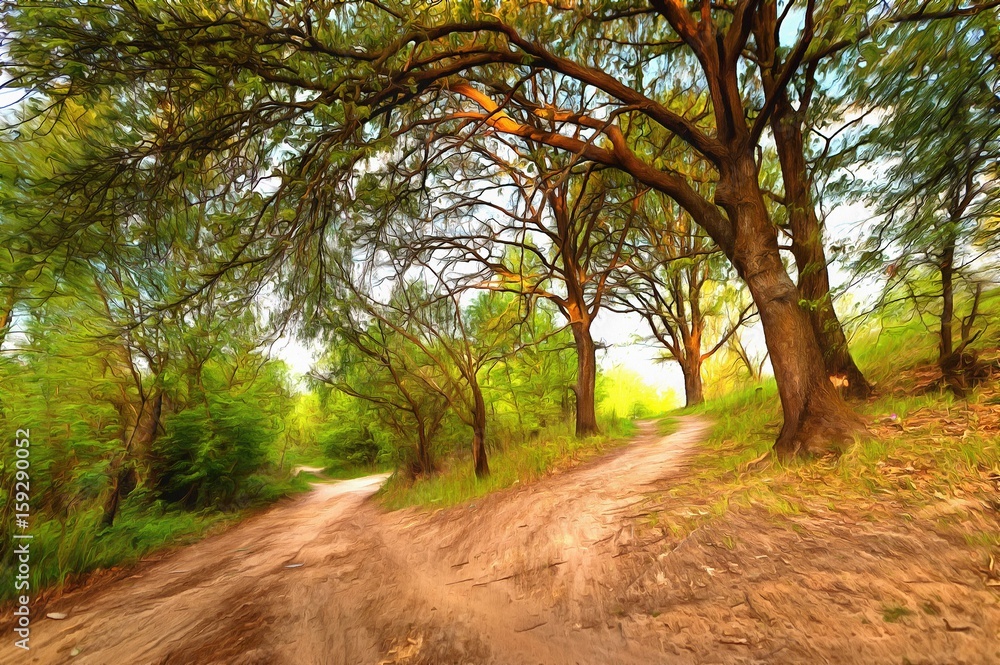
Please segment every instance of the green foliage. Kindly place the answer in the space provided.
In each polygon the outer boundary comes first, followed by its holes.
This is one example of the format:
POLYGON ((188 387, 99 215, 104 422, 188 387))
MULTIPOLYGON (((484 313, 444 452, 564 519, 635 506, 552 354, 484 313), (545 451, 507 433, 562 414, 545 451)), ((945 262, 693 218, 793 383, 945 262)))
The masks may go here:
POLYGON ((678 397, 671 391, 655 391, 645 384, 637 374, 621 366, 616 366, 598 376, 598 412, 601 416, 612 420, 621 418, 634 420, 658 416, 677 407, 678 397))
MULTIPOLYGON (((213 237, 203 209, 162 210, 155 225, 143 226, 136 217, 116 215, 112 206, 88 212, 88 200, 59 200, 57 171, 86 156, 103 137, 94 124, 109 109, 100 105, 86 112, 69 103, 64 117, 23 124, 17 145, 0 144, 6 167, 0 187, 0 231, 13 263, 0 263, 0 311, 11 318, 0 334, 0 425, 12 435, 16 428, 31 430, 31 527, 39 563, 33 589, 97 568, 132 560, 177 538, 194 536, 222 518, 218 510, 264 504, 306 486, 287 477, 285 422, 292 405, 285 368, 259 351, 268 338, 262 309, 246 302, 253 284, 230 280, 199 291, 196 265, 211 263, 223 246, 213 237), (67 244, 64 238, 86 224, 96 222, 67 244), (186 512, 204 506, 211 511, 186 512)), ((0 504, 2 513, 0 559, 9 565, 14 453, 9 435, 0 448, 0 504)), ((308 454, 300 443, 294 452, 308 454)))
MULTIPOLYGON (((892 302, 908 298, 921 315, 933 313, 947 330, 959 323, 961 344, 981 330, 970 306, 953 314, 948 303, 955 293, 968 304, 974 301, 972 294, 995 283, 1000 236, 997 225, 1000 216, 1000 117, 996 112, 996 90, 1000 88, 1000 67, 997 56, 1000 40, 995 11, 940 21, 902 23, 860 46, 861 61, 849 79, 849 101, 878 116, 856 133, 856 149, 845 151, 851 173, 839 185, 854 201, 864 201, 875 213, 866 238, 852 249, 854 271, 883 283, 883 301, 892 302), (883 177, 867 180, 854 177, 859 165, 884 171, 883 177)), ((950 332, 942 342, 942 359, 954 351, 950 332)))
POLYGON ((350 465, 371 468, 391 453, 390 435, 373 422, 366 426, 357 421, 338 424, 330 424, 321 430, 318 439, 319 445, 328 458, 345 462, 350 465))
POLYGON ((166 501, 182 503, 189 508, 212 506, 228 507, 244 499, 246 483, 267 459, 267 448, 273 444, 275 436, 259 406, 244 399, 212 395, 206 404, 196 406, 167 419, 165 423, 166 434, 158 439, 153 448, 153 469, 158 495, 166 501))

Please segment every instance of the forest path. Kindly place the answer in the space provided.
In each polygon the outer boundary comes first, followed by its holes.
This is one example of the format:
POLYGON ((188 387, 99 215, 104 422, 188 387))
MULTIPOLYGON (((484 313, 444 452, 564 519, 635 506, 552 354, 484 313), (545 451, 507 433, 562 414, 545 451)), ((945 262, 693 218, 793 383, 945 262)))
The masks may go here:
POLYGON ((254 664, 277 663, 645 663, 662 661, 663 652, 627 638, 621 622, 616 622, 612 578, 622 578, 615 559, 631 540, 629 508, 649 487, 676 472, 708 428, 705 422, 687 416, 673 435, 657 436, 655 423, 643 422, 634 443, 606 456, 532 484, 487 496, 467 505, 433 512, 411 509, 385 514, 368 499, 386 478, 382 475, 320 485, 310 494, 254 517, 226 532, 137 567, 133 576, 81 589, 51 603, 44 611, 68 614, 65 620, 33 618, 30 653, 0 649, 0 662, 107 664, 112 663, 254 664))

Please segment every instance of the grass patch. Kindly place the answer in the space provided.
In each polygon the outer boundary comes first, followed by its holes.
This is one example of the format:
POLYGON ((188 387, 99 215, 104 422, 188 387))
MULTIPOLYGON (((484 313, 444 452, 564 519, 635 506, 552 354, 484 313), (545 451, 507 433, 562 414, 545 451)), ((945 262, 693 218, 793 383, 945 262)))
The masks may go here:
POLYGON ((391 470, 388 468, 376 467, 352 464, 339 460, 331 463, 323 469, 321 476, 315 476, 313 481, 334 480, 345 480, 362 477, 391 470))
POLYGON ((706 497, 717 503, 721 496, 734 506, 758 506, 775 515, 790 515, 820 507, 828 509, 849 500, 856 504, 888 495, 911 510, 948 497, 973 496, 987 488, 987 475, 1000 467, 1000 441, 991 427, 984 427, 976 411, 986 409, 983 390, 972 394, 968 401, 956 406, 952 397, 928 395, 906 398, 890 396, 869 402, 858 409, 869 423, 874 436, 859 441, 839 458, 779 461, 768 455, 781 422, 780 407, 772 384, 765 386, 764 396, 746 390, 689 412, 700 413, 716 421, 715 428, 692 465, 695 470, 689 480, 678 485, 672 493, 706 497))
POLYGON ((537 479, 555 470, 569 467, 598 455, 627 442, 635 431, 634 423, 626 420, 616 420, 603 424, 601 435, 578 439, 565 426, 543 430, 538 437, 529 441, 509 444, 502 448, 491 451, 489 462, 491 474, 485 479, 476 479, 469 459, 454 459, 449 461, 449 465, 432 477, 412 480, 399 473, 394 474, 377 494, 384 508, 394 510, 409 506, 446 507, 465 502, 497 490, 537 479))
POLYGON ((915 614, 912 610, 900 605, 888 605, 882 609, 883 620, 888 623, 897 623, 906 617, 915 614))

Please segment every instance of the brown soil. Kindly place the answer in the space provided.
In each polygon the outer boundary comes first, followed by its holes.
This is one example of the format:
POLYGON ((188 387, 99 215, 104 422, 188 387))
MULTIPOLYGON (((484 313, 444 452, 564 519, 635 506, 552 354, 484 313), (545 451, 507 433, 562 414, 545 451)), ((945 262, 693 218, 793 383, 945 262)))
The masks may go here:
POLYGON ((369 498, 383 479, 377 476, 321 486, 300 500, 278 507, 227 532, 138 567, 130 578, 103 581, 55 600, 44 611, 67 613, 66 620, 34 618, 29 657, 5 644, 0 662, 108 664, 434 663, 1000 663, 1000 604, 994 576, 966 545, 937 534, 930 516, 859 523, 838 512, 789 518, 779 525, 758 511, 731 512, 680 538, 651 525, 647 498, 660 496, 680 477, 690 452, 707 431, 704 422, 687 417, 676 434, 659 438, 649 423, 631 446, 567 472, 449 510, 382 512, 369 498))

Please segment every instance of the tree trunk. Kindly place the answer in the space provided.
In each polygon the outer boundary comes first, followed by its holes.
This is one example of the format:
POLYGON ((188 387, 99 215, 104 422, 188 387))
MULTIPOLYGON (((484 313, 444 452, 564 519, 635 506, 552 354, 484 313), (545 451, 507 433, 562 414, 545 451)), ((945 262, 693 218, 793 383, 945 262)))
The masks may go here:
POLYGON ((808 316, 799 304, 800 294, 785 269, 778 250, 777 233, 769 218, 759 187, 757 166, 751 154, 742 154, 724 166, 715 196, 734 223, 735 241, 732 259, 740 275, 746 282, 759 312, 782 405, 784 422, 774 448, 782 456, 805 452, 820 452, 838 447, 863 428, 859 418, 846 406, 829 381, 822 353, 808 316))
POLYGON ((576 437, 583 437, 595 434, 599 432, 596 415, 596 346, 592 337, 589 323, 579 321, 571 324, 576 350, 578 364, 577 368, 576 401, 576 437))
POLYGON ((486 447, 486 408, 482 393, 478 385, 473 380, 472 387, 474 400, 473 419, 472 427, 473 431, 473 459, 476 478, 484 478, 490 475, 486 447))
POLYGON ((942 285, 942 310, 940 321, 939 361, 942 365, 951 357, 954 352, 953 330, 954 324, 954 262, 955 246, 954 242, 949 242, 942 254, 941 261, 939 265, 942 285))
POLYGON ((703 388, 703 384, 701 374, 701 362, 695 363, 682 363, 681 367, 684 378, 685 390, 685 406, 690 407, 704 403, 703 388))
POLYGON ((861 399, 870 396, 872 388, 850 354, 847 339, 833 305, 830 293, 829 271, 822 240, 822 231, 812 199, 811 182, 805 163, 805 146, 800 123, 786 96, 782 96, 776 107, 771 123, 780 163, 785 192, 785 202, 792 234, 792 250, 798 274, 798 287, 801 297, 810 303, 809 319, 822 352, 827 373, 831 375, 844 375, 848 380, 847 395, 861 399))
POLYGON ((133 466, 122 467, 120 460, 112 468, 114 474, 111 493, 105 502, 102 520, 102 526, 111 528, 116 517, 121 501, 129 495, 136 486, 136 472, 133 466))
POLYGON ((161 388, 153 387, 154 395, 145 403, 139 418, 134 435, 134 440, 130 448, 130 453, 136 458, 148 458, 153 444, 157 437, 161 424, 164 395, 161 388))
POLYGON ((701 377, 702 359, 701 342, 702 326, 700 310, 696 305, 692 309, 691 329, 685 339, 684 358, 681 359, 680 364, 684 379, 686 406, 693 406, 704 403, 702 375, 701 377))
POLYGON ((132 429, 124 425, 121 432, 123 447, 122 454, 113 461, 109 471, 111 476, 111 493, 105 503, 102 521, 103 526, 108 527, 112 526, 117 514, 121 500, 127 497, 137 484, 137 475, 134 460, 148 458, 153 443, 160 427, 164 397, 161 389, 154 388, 155 394, 143 404, 138 421, 132 429))
POLYGON ((432 474, 433 468, 430 453, 429 437, 426 430, 426 426, 422 418, 418 418, 417 424, 418 428, 417 459, 420 468, 419 471, 424 474, 432 474))

